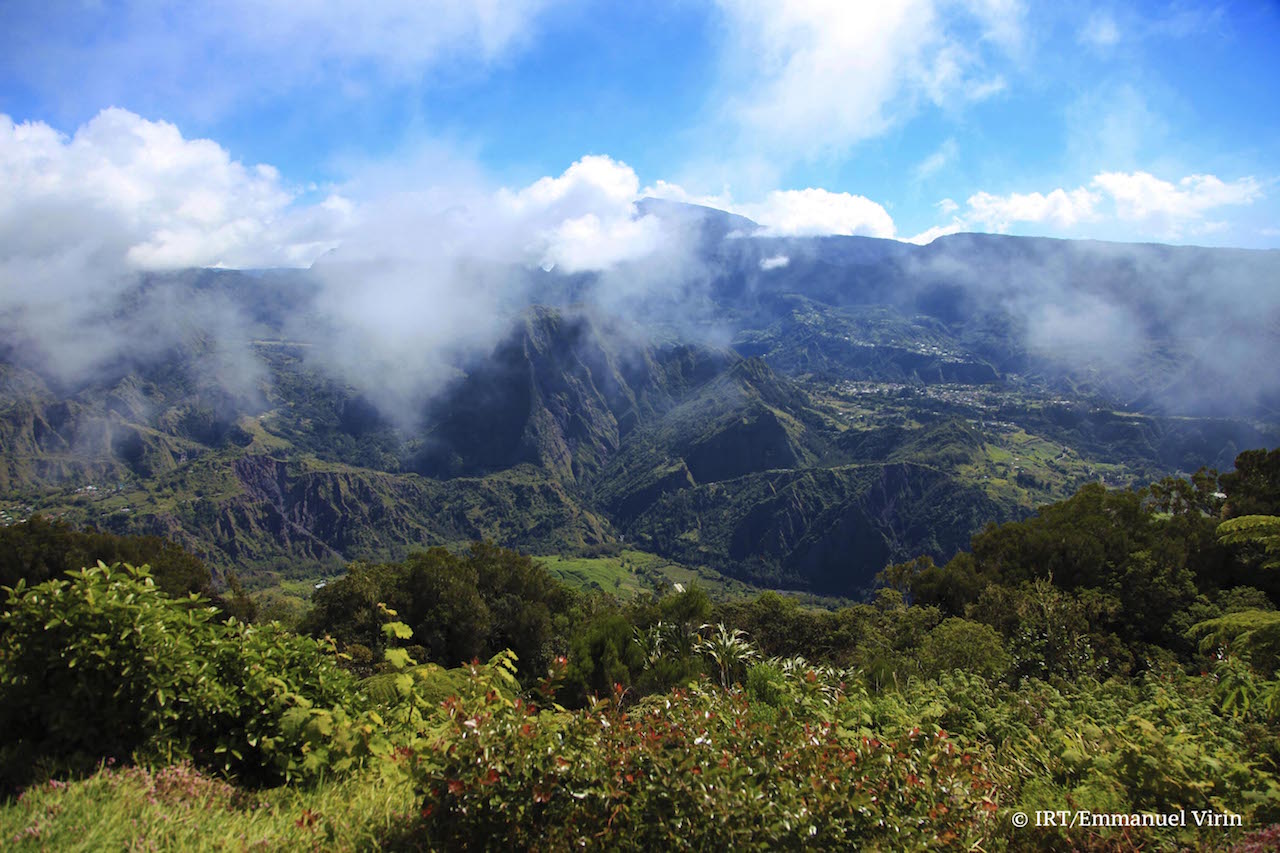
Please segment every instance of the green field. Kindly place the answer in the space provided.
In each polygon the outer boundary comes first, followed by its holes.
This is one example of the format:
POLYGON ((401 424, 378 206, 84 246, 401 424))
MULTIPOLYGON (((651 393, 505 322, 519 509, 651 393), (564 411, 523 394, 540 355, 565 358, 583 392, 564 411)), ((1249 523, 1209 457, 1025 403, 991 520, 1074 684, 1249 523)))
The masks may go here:
POLYGON ((691 568, 650 553, 636 550, 623 550, 615 556, 586 557, 555 555, 534 558, 558 578, 578 588, 601 590, 624 599, 680 584, 687 588, 696 584, 717 600, 752 594, 753 588, 704 567, 691 568))

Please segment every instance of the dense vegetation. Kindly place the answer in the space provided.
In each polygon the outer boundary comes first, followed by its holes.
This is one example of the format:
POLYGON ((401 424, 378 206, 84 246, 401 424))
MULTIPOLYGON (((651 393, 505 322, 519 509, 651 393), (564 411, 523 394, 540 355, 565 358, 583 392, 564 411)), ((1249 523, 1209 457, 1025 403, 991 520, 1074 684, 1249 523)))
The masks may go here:
POLYGON ((19 847, 72 846, 97 821, 96 846, 309 846, 432 849, 472 846, 551 849, 792 848, 1176 849, 1183 846, 1268 849, 1280 831, 1280 619, 1275 559, 1280 511, 1280 450, 1242 453, 1232 474, 1166 480, 1139 491, 1090 486, 1028 519, 984 529, 967 552, 940 566, 927 557, 888 566, 872 602, 819 610, 777 593, 714 602, 699 588, 623 600, 568 588, 527 557, 484 543, 458 554, 437 548, 399 562, 358 565, 319 591, 299 630, 227 619, 198 597, 170 597, 145 570, 100 565, 60 578, 16 581, 0 620, 0 731, 13 733, 0 749, 3 782, 23 796, 0 810, 0 841, 19 847), (1187 814, 1184 827, 1016 827, 1014 815, 1062 809, 1100 814, 1187 814), (1225 816, 1229 826, 1199 826, 1195 816, 1225 816))
POLYGON ((1274 322, 1232 327, 1233 348, 1222 348, 1203 322, 1170 321, 1185 305, 1150 303, 1149 294, 1183 292, 1189 269, 1219 268, 1262 281, 1274 277, 1276 259, 1259 254, 1128 246, 1124 255, 1144 258, 1140 284, 1132 266, 1069 243, 954 236, 924 249, 854 238, 790 241, 725 239, 706 233, 708 317, 686 317, 688 305, 613 315, 580 299, 590 281, 535 272, 537 305, 505 305, 485 343, 427 371, 408 369, 391 387, 361 366, 334 364, 333 330, 316 323, 317 282, 305 271, 257 277, 231 271, 176 272, 128 295, 127 313, 163 292, 173 337, 70 379, 19 346, 0 351, 0 527, 39 515, 125 536, 162 536, 198 556, 217 578, 233 570, 250 590, 335 577, 352 561, 388 564, 431 545, 456 550, 477 539, 540 555, 578 556, 600 547, 633 547, 694 569, 708 568, 739 581, 833 596, 864 597, 885 565, 921 555, 947 562, 987 523, 1021 519, 1091 483, 1139 486, 1210 463, 1226 469, 1241 449, 1280 442, 1280 410, 1265 356, 1276 348, 1274 322), (1120 362, 1074 346, 1043 353, 1010 305, 1047 270, 1074 270, 1063 286, 1068 302, 1122 304, 1147 319, 1119 349, 1131 354, 1120 362), (936 277, 932 263, 950 257, 964 268, 989 260, 974 288, 936 277), (243 317, 233 341, 206 325, 212 316, 243 317), (1248 371, 1215 372, 1244 352, 1257 353, 1248 371), (171 313, 181 305, 224 307, 179 319, 171 313), (780 253, 793 259, 785 268, 762 270, 759 262, 780 253))

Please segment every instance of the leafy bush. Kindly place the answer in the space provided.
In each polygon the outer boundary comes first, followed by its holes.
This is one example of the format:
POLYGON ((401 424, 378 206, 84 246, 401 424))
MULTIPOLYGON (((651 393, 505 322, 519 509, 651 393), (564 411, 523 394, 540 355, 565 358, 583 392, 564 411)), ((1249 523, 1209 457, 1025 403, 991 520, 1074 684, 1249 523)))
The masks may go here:
POLYGON ((207 595, 212 594, 212 579, 208 568, 197 558, 171 542, 153 536, 121 536, 103 532, 74 530, 64 519, 49 519, 37 514, 23 523, 0 527, 0 586, 12 586, 23 580, 32 585, 60 577, 63 573, 101 562, 109 563, 126 562, 136 565, 149 564, 155 584, 170 595, 179 596, 192 592, 207 595))
POLYGON ((460 556, 439 547, 412 554, 401 562, 375 565, 354 564, 345 576, 328 584, 315 595, 314 608, 302 624, 302 630, 316 637, 332 635, 347 652, 357 643, 379 654, 386 646, 381 629, 386 617, 379 605, 392 606, 425 651, 425 661, 452 668, 478 657, 486 658, 506 648, 518 654, 526 676, 538 673, 558 653, 563 653, 563 635, 576 600, 576 594, 528 556, 478 541, 460 556))
POLYGON ((961 618, 954 617, 945 620, 929 632, 920 647, 920 663, 924 674, 935 677, 943 673, 958 670, 979 674, 991 678, 998 678, 1008 670, 1013 660, 1005 650, 1000 636, 991 626, 961 618))
POLYGON ((351 677, 337 667, 322 645, 273 625, 250 626, 231 620, 224 624, 214 621, 215 610, 199 598, 173 599, 160 592, 146 568, 100 565, 28 588, 23 581, 10 590, 6 610, 0 618, 0 729, 11 735, 0 751, 0 778, 7 787, 45 773, 88 770, 107 757, 125 761, 135 753, 150 759, 192 757, 200 764, 234 773, 251 782, 265 782, 321 769, 308 756, 313 740, 328 733, 304 726, 317 708, 333 707, 333 713, 348 714, 346 707, 358 699, 351 677))
POLYGON ((760 717, 742 692, 700 687, 650 698, 625 712, 609 699, 578 712, 540 709, 491 689, 447 702, 444 714, 406 764, 422 803, 422 840, 433 849, 459 849, 470 844, 519 849, 769 849, 805 846, 816 848, 970 846, 991 835, 997 804, 981 751, 967 748, 941 732, 915 729, 890 742, 863 737, 820 715, 781 713, 772 721, 760 717))

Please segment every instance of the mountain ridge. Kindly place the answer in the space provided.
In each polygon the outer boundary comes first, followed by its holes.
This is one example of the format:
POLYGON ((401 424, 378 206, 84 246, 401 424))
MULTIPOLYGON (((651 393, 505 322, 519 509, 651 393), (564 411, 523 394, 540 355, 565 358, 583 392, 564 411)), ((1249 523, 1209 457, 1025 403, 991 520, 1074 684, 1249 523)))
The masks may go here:
POLYGON ((550 554, 628 543, 743 578, 843 595, 866 590, 884 561, 924 553, 945 560, 986 522, 1019 518, 1091 481, 1140 484, 1234 459, 1236 449, 1280 444, 1280 377, 1265 358, 1280 349, 1272 301, 1244 310, 1229 299, 1280 279, 1280 254, 1176 247, 1123 248, 992 235, 950 235, 924 247, 867 238, 741 236, 748 219, 655 201, 637 212, 680 219, 706 275, 623 310, 594 298, 610 281, 596 274, 512 271, 552 301, 515 307, 495 339, 434 372, 448 379, 393 411, 353 367, 334 369, 333 320, 316 320, 325 281, 311 272, 192 271, 148 278, 123 302, 145 315, 154 297, 180 333, 106 360, 92 373, 69 377, 31 351, 9 345, 0 368, 0 520, 41 511, 114 531, 165 534, 205 557, 215 569, 294 575, 337 571, 349 560, 395 558, 416 547, 485 538, 550 554), (1233 290, 1210 294, 1226 277, 1233 290))

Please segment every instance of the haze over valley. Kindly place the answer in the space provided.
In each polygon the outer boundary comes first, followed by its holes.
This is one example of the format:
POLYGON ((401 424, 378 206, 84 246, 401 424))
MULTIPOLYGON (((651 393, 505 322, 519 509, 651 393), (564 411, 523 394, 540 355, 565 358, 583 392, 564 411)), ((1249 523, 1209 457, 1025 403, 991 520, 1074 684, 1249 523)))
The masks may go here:
POLYGON ((11 306, 5 358, 4 509, 13 520, 37 511, 115 532, 168 536, 216 567, 257 578, 327 576, 354 559, 402 558, 411 548, 484 539, 540 553, 581 553, 625 545, 756 584, 857 597, 886 564, 924 553, 947 560, 985 523, 1015 519, 1090 482, 1135 486, 1204 466, 1229 468, 1238 450, 1275 443, 1280 412, 1280 366, 1270 359, 1280 328, 1280 256, 1270 252, 960 234, 922 246, 866 237, 775 237, 750 220, 700 206, 644 199, 627 222, 661 237, 648 252, 591 271, 468 254, 437 260, 449 273, 436 280, 431 265, 389 269, 339 247, 305 270, 185 271, 127 276, 56 332, 23 322, 31 307, 11 306), (62 356, 50 350, 51 341, 75 340, 75 328, 95 330, 62 356))

